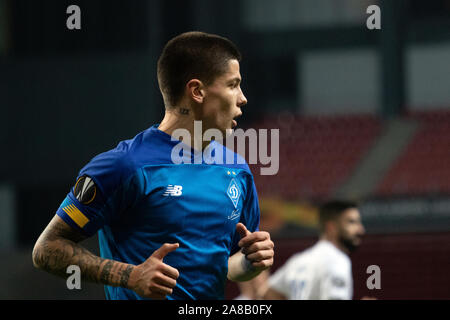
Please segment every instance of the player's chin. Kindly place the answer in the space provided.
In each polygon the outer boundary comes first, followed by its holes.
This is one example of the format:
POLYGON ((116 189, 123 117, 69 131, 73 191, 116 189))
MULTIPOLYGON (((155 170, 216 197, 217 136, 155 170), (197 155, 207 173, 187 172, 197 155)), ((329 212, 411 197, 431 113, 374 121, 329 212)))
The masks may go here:
POLYGON ((361 242, 361 239, 359 238, 353 237, 355 238, 347 238, 341 239, 341 243, 351 252, 354 252, 359 246, 361 242))
POLYGON ((355 237, 357 238, 354 238, 352 242, 353 246, 353 247, 357 248, 361 245, 362 241, 363 240, 359 237, 355 237))

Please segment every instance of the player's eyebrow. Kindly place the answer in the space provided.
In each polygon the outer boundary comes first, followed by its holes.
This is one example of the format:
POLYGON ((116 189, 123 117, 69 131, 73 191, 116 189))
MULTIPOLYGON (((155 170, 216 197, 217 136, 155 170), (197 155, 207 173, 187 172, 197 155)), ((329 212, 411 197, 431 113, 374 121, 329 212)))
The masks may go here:
POLYGON ((237 83, 239 84, 241 81, 242 80, 241 77, 236 77, 232 79, 231 79, 227 82, 232 83, 238 82, 237 83))

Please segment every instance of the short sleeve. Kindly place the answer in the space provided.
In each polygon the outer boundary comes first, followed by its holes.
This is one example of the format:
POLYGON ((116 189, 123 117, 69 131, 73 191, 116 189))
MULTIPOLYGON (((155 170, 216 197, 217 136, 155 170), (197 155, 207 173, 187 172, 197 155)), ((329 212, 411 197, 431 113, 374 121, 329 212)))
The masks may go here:
POLYGON ((91 236, 106 224, 110 224, 116 219, 130 206, 136 201, 141 187, 141 183, 138 175, 133 172, 132 168, 125 152, 117 151, 115 149, 99 155, 91 160, 79 173, 75 184, 58 209, 57 214, 69 225, 87 236, 91 236))
MULTIPOLYGON (((243 223, 250 232, 259 231, 260 215, 260 211, 258 198, 255 184, 251 175, 247 175, 247 189, 249 191, 245 199, 244 205, 242 209, 241 217, 239 222, 243 223)), ((231 255, 232 255, 239 251, 239 248, 238 244, 240 240, 240 236, 236 231, 233 237, 231 255)))

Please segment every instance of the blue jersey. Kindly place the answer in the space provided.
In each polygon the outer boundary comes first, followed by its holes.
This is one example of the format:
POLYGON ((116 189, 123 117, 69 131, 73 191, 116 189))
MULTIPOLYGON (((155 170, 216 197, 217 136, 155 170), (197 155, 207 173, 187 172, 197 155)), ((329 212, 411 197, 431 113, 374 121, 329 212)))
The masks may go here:
MULTIPOLYGON (((79 172, 76 184, 58 209, 57 214, 68 224, 88 236, 98 233, 101 257, 135 265, 141 264, 165 243, 179 243, 180 247, 166 256, 163 262, 179 270, 180 275, 172 294, 167 299, 223 299, 228 267, 228 258, 239 250, 238 244, 240 237, 236 230, 236 223, 241 222, 252 232, 258 230, 260 214, 257 195, 252 175, 247 164, 238 164, 238 155, 220 145, 224 158, 231 153, 235 164, 207 164, 204 159, 198 164, 174 164, 171 159, 172 150, 181 141, 172 141, 171 136, 157 129, 156 125, 138 134, 134 139, 120 142, 116 148, 95 157, 79 172)), ((138 294, 126 288, 105 286, 106 299, 142 299, 138 294)))

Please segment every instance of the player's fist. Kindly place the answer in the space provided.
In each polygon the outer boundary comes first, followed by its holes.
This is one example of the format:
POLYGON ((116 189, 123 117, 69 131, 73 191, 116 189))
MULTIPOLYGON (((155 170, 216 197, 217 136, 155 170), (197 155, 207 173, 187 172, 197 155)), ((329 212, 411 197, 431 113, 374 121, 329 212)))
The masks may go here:
POLYGON ((241 238, 238 244, 242 249, 242 253, 246 256, 246 258, 254 268, 262 270, 269 268, 273 265, 274 250, 274 244, 271 239, 269 233, 264 231, 259 231, 251 233, 242 223, 237 223, 236 228, 237 232, 239 233, 241 238))
POLYGON ((166 243, 155 251, 153 253, 146 261, 134 268, 130 276, 131 283, 130 288, 131 289, 141 296, 154 299, 165 299, 167 295, 172 294, 173 289, 176 285, 176 281, 179 276, 178 270, 164 263, 163 260, 165 256, 179 247, 179 243, 171 244, 166 243))

